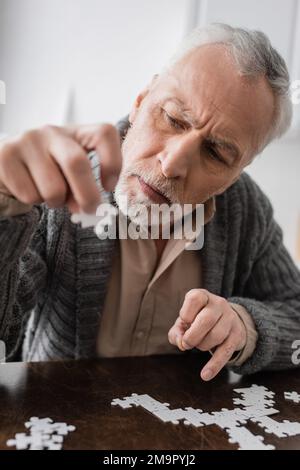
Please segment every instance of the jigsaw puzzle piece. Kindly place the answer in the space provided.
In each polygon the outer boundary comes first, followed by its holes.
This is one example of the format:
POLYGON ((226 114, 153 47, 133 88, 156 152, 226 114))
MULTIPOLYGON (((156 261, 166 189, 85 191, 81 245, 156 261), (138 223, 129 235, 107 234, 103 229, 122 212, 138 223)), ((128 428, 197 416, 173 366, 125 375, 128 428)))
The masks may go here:
POLYGON ((287 400, 292 401, 297 404, 300 403, 300 394, 294 391, 292 392, 284 392, 284 398, 287 400))
POLYGON ((265 432, 269 434, 273 434, 280 438, 291 436, 300 435, 300 423, 292 423, 286 420, 282 422, 278 422, 267 416, 262 416, 258 418, 251 418, 251 421, 256 423, 263 428, 265 432))
POLYGON ((264 438, 261 436, 252 434, 248 429, 242 426, 238 427, 233 427, 227 430, 229 437, 229 442, 232 444, 238 444, 240 450, 273 450, 276 448, 272 445, 263 444, 264 438))

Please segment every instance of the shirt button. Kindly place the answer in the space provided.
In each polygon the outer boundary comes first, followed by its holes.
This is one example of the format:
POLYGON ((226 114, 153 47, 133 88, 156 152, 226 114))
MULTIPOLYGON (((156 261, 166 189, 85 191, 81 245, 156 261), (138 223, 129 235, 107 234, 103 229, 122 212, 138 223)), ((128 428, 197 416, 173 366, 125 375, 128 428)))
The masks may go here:
POLYGON ((142 339, 144 336, 144 332, 143 331, 139 331, 136 336, 137 336, 138 339, 142 339))

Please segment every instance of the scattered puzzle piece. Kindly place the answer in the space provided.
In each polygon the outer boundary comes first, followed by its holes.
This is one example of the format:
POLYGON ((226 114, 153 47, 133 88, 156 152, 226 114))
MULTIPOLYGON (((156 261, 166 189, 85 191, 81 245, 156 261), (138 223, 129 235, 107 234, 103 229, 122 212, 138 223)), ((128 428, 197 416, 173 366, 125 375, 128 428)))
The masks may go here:
POLYGON ((18 450, 41 450, 45 449, 50 450, 61 450, 62 448, 64 437, 70 432, 75 431, 76 427, 63 422, 55 422, 50 418, 42 418, 32 417, 29 421, 25 422, 25 427, 29 430, 30 434, 21 433, 17 433, 14 439, 9 439, 7 442, 7 446, 14 447, 18 450))
POLYGON ((274 392, 269 391, 266 387, 254 384, 248 388, 235 389, 234 391, 242 396, 241 398, 234 398, 232 402, 236 405, 240 405, 245 407, 254 406, 259 406, 262 408, 273 407, 274 403, 275 403, 273 399, 275 395, 274 392))
POLYGON ((292 392, 284 392, 284 398, 287 400, 292 401, 297 404, 300 403, 300 394, 294 391, 292 392))
POLYGON ((34 446, 41 447, 42 445, 42 440, 41 436, 35 436, 27 435, 24 433, 18 433, 15 435, 15 439, 9 439, 7 442, 7 446, 12 447, 16 447, 17 450, 24 450, 28 448, 32 445, 34 446))
POLYGON ((243 427, 233 427, 228 430, 229 440, 230 444, 239 444, 239 450, 275 450, 275 447, 272 445, 268 445, 264 444, 263 440, 264 440, 262 436, 257 435, 253 435, 247 428, 243 427))
POLYGON ((292 423, 288 421, 278 422, 267 416, 262 416, 258 418, 251 418, 251 422, 252 421, 256 423, 263 428, 266 433, 275 435, 278 437, 282 438, 290 436, 300 435, 300 423, 295 423, 297 422, 292 423))

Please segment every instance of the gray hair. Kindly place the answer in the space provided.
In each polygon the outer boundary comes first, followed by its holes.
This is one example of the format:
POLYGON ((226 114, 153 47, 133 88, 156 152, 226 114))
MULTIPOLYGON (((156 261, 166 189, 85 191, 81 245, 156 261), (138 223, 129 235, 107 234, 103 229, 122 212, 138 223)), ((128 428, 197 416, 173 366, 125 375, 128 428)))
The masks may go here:
POLYGON ((292 120, 293 110, 290 94, 290 78, 286 63, 282 57, 273 47, 267 36, 262 32, 258 31, 232 27, 226 24, 218 23, 214 23, 203 28, 196 28, 185 38, 175 54, 171 59, 166 68, 169 68, 184 57, 190 52, 204 45, 213 44, 223 44, 228 47, 236 63, 239 73, 250 78, 265 77, 274 93, 276 106, 272 126, 261 148, 263 148, 274 139, 280 137, 289 129, 292 120))

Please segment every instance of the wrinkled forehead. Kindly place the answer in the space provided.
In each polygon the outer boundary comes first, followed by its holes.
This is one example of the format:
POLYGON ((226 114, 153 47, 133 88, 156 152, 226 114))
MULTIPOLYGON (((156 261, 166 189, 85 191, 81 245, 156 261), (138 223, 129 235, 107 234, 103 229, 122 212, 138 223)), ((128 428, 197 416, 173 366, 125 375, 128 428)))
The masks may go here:
POLYGON ((225 46, 204 46, 190 53, 161 76, 156 85, 155 93, 162 97, 172 96, 182 102, 185 109, 191 113, 199 123, 205 122, 213 116, 215 121, 227 132, 229 137, 244 141, 245 145, 258 146, 268 132, 274 117, 274 98, 271 88, 264 77, 250 78, 239 74, 236 64, 225 46))

